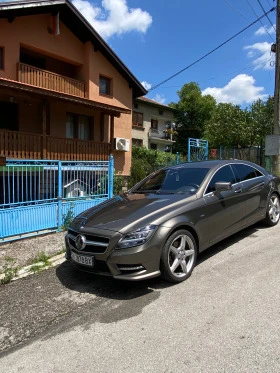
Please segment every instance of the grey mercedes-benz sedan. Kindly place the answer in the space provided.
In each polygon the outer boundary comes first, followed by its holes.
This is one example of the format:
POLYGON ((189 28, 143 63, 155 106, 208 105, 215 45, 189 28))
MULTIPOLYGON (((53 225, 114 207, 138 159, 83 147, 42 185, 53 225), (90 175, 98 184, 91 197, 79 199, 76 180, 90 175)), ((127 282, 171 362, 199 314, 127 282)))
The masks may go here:
POLYGON ((263 168, 251 162, 230 160, 187 163, 164 168, 150 175, 126 193, 117 196, 93 208, 87 210, 76 217, 71 224, 66 235, 66 258, 80 269, 94 273, 113 276, 114 278, 126 280, 141 280, 161 275, 167 280, 173 282, 181 282, 189 277, 195 265, 198 254, 215 243, 259 221, 263 221, 269 226, 277 225, 280 215, 280 179, 263 168))

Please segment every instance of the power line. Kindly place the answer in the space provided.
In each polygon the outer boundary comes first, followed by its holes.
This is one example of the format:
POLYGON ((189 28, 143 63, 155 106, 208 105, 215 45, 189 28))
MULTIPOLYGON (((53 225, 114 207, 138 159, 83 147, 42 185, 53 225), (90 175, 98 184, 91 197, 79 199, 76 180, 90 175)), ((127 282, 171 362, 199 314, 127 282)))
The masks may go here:
MULTIPOLYGON (((264 29, 270 38, 271 38, 272 42, 274 42, 274 41, 271 35, 268 31, 266 27, 262 21, 260 19, 260 22, 262 25, 264 29)), ((250 0, 246 0, 251 9, 255 15, 257 18, 258 16, 257 14, 251 5, 249 1, 250 0)))
MULTIPOLYGON (((238 74, 244 71, 252 68, 256 66, 253 63, 242 68, 231 72, 226 74, 225 77, 229 77, 233 75, 234 74, 238 74)), ((216 79, 216 77, 213 77, 209 78, 196 81, 200 84, 202 82, 203 82, 216 79)), ((166 86, 161 88, 167 89, 174 88, 178 88, 182 86, 180 85, 174 85, 170 86, 166 86)), ((270 59, 266 60, 265 62, 261 63, 261 66, 266 66, 269 62, 273 62, 274 64, 274 62, 271 57, 270 59)), ((261 57, 262 55, 261 53, 257 58, 261 57)), ((269 72, 272 70, 266 70, 269 72)))
POLYGON ((260 1, 261 0, 257 0, 259 4, 266 16, 269 22, 275 31, 276 33, 276 30, 273 24, 268 16, 265 12, 265 10, 260 1))
POLYGON ((196 64, 210 55, 232 40, 239 35, 245 31, 264 17, 269 13, 275 10, 277 8, 273 7, 267 12, 240 31, 212 50, 189 65, 171 76, 163 81, 152 87, 151 88, 148 92, 149 92, 157 88, 163 84, 177 76, 183 72, 196 64))
POLYGON ((248 20, 248 18, 237 9, 232 6, 227 0, 224 0, 225 3, 232 9, 239 14, 244 18, 248 20))

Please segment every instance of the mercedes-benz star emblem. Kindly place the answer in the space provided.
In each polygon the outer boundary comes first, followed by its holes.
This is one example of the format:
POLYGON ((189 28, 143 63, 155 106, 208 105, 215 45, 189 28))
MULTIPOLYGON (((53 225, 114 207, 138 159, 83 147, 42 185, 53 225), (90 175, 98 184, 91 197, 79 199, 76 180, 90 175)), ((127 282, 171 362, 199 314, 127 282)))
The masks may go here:
POLYGON ((79 250, 83 250, 85 248, 86 244, 86 237, 83 235, 80 234, 76 237, 75 242, 76 248, 79 250))

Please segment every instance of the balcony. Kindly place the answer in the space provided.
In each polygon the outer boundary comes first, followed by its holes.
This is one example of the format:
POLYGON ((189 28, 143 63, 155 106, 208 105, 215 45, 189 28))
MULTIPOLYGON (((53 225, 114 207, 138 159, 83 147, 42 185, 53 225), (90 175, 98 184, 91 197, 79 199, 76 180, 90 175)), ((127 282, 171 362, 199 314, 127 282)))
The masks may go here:
POLYGON ((85 98, 85 84, 84 82, 67 77, 48 71, 44 70, 22 63, 18 63, 18 80, 19 82, 38 87, 61 93, 72 95, 78 97, 85 98))
POLYGON ((172 140, 172 135, 170 135, 162 130, 158 129, 150 128, 149 131, 149 139, 153 141, 154 142, 164 143, 168 144, 176 142, 172 140))
POLYGON ((14 131, 0 130, 0 155, 10 158, 23 159, 41 159, 56 160, 75 161, 108 160, 110 155, 110 144, 84 140, 61 138, 50 136, 44 136, 40 134, 24 133, 14 131))

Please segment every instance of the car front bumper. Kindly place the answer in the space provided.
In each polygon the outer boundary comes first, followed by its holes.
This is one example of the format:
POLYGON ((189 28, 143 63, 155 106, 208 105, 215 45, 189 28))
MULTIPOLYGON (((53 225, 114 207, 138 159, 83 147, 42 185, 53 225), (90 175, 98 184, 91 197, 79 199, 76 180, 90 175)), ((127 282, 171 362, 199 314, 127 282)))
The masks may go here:
POLYGON ((68 235, 66 235, 66 259, 72 262, 80 270, 96 274, 113 276, 114 278, 123 280, 134 281, 146 279, 158 276, 160 275, 160 269, 159 269, 162 247, 165 241, 165 236, 167 233, 167 229, 163 227, 157 229, 153 236, 143 245, 124 249, 114 249, 115 246, 121 236, 119 233, 112 235, 108 248, 104 253, 89 253, 86 247, 83 251, 79 250, 74 246, 73 241, 69 240, 68 235), (92 266, 85 265, 77 262, 73 259, 72 253, 81 256, 92 258, 93 262, 92 266))

